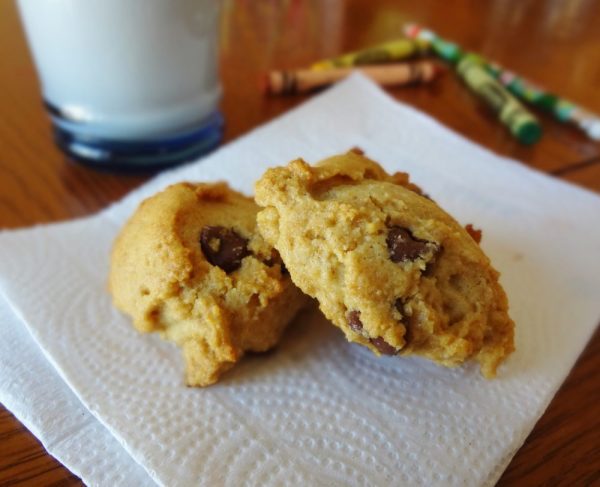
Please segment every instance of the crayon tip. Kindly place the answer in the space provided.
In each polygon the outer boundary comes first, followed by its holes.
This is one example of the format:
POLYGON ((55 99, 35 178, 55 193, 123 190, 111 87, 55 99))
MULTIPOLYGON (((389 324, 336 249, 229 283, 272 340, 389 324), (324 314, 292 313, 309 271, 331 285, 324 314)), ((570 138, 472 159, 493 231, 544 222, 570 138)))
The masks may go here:
POLYGON ((516 132, 517 139, 522 143, 526 145, 530 145, 535 143, 540 139, 542 134, 542 130, 540 124, 536 122, 532 121, 524 124, 520 126, 516 132))
POLYGON ((420 29, 419 25, 415 23, 409 23, 405 25, 404 30, 404 34, 409 38, 413 39, 417 36, 420 29))
POLYGON ((584 129, 588 136, 594 140, 600 140, 600 120, 596 119, 591 121, 584 126, 584 129))

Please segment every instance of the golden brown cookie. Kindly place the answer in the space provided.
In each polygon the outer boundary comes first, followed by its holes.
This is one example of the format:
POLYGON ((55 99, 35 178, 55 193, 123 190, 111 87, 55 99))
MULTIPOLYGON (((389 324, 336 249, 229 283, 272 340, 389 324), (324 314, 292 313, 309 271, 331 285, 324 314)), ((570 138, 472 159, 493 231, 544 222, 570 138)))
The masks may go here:
POLYGON ((299 158, 287 166, 268 170, 256 185, 256 202, 266 208, 258 214, 259 230, 267 241, 278 250, 296 285, 318 300, 324 315, 343 330, 348 340, 363 344, 379 355, 422 355, 446 366, 456 366, 471 358, 478 360, 484 377, 493 377, 499 364, 513 349, 513 323, 508 314, 507 297, 498 282, 498 275, 472 236, 451 217, 410 183, 405 173, 389 175, 377 164, 355 151, 324 160, 314 168, 299 158))
POLYGON ((255 230, 258 208, 252 200, 230 189, 225 183, 207 184, 180 183, 172 186, 143 202, 122 230, 113 247, 109 283, 115 306, 132 317, 135 327, 142 332, 160 331, 163 337, 176 343, 182 348, 186 363, 186 380, 189 386, 204 386, 216 382, 221 374, 235 364, 246 351, 266 351, 277 343, 285 327, 307 299, 293 284, 282 266, 279 256, 255 230))

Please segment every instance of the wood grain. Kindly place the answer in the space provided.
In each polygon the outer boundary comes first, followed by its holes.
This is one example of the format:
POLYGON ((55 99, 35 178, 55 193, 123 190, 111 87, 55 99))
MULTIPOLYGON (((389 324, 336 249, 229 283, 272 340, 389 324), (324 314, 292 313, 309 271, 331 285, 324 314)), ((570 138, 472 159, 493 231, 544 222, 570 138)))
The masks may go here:
POLYGON ((600 417, 598 409, 600 402, 600 391, 597 372, 600 366, 600 330, 597 331, 558 393, 500 480, 497 486, 548 486, 567 485, 588 486, 599 485, 600 481, 600 417))
POLYGON ((15 485, 48 485, 59 486, 81 485, 80 480, 74 476, 52 457, 47 454, 37 439, 6 410, 2 407, 0 414, 0 485, 4 486, 15 485))
MULTIPOLYGON (((259 78, 268 69, 302 67, 318 59, 400 36, 404 22, 418 21, 469 49, 474 50, 600 113, 600 3, 589 0, 574 0, 567 2, 541 2, 526 0, 459 1, 455 2, 394 0, 285 0, 276 2, 224 1, 221 42, 221 70, 224 92, 221 106, 227 122, 225 141, 230 141, 304 101, 309 97, 264 98, 258 90, 259 78)), ((68 162, 53 145, 35 74, 12 0, 4 0, 0 7, 0 228, 15 228, 91 214, 116 200, 149 178, 150 174, 124 175, 99 172, 68 162)), ((591 485, 600 483, 600 419, 600 336, 597 332, 572 372, 504 474, 498 485, 591 485)), ((545 134, 541 142, 533 147, 521 147, 450 72, 433 85, 390 90, 393 97, 418 108, 466 137, 498 153, 521 161, 529 166, 596 191, 600 191, 600 145, 573 128, 541 115, 545 134)), ((0 485, 78 485, 80 481, 46 453, 37 440, 5 409, 0 407, 0 485)))
POLYGON ((556 170, 551 174, 560 178, 600 193, 600 159, 594 159, 583 161, 579 164, 556 170))

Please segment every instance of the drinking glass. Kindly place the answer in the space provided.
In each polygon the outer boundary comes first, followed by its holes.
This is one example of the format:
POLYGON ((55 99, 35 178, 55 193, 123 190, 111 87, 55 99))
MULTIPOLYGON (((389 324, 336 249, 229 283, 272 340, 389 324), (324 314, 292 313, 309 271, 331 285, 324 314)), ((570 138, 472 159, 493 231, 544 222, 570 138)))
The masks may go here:
POLYGON ((44 104, 51 118, 56 142, 63 151, 76 160, 93 166, 111 168, 144 168, 170 165, 195 158, 215 147, 221 139, 223 122, 218 107, 221 91, 218 74, 217 59, 218 27, 220 4, 219 0, 18 0, 19 9, 41 84, 44 104))

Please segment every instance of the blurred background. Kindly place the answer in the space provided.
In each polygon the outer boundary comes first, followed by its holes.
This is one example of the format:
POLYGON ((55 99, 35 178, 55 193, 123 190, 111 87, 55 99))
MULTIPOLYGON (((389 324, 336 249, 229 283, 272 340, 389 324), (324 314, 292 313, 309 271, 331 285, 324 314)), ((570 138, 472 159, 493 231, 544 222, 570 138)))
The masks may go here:
MULTIPOLYGON (((224 0, 220 25, 220 71, 224 94, 221 104, 226 123, 224 140, 228 141, 298 104, 311 95, 265 99, 259 88, 260 77, 270 69, 292 69, 306 67, 317 60, 400 37, 406 22, 417 22, 456 42, 467 50, 474 51, 595 112, 600 112, 598 89, 600 82, 600 4, 593 0, 509 1, 505 0, 442 2, 431 0, 417 2, 397 0, 224 0)), ((429 85, 401 87, 390 91, 396 98, 419 108, 471 139, 500 153, 514 157, 540 169, 554 171, 575 160, 590 160, 600 155, 597 145, 576 130, 541 114, 545 135, 543 142, 533 148, 521 146, 503 131, 487 107, 467 90, 456 76, 445 76, 440 81, 429 85)), ((42 107, 38 82, 14 1, 6 0, 0 4, 0 71, 2 75, 0 97, 2 120, 0 127, 0 144, 11 147, 20 145, 17 139, 28 133, 29 142, 19 154, 31 169, 42 163, 38 160, 43 153, 43 166, 60 170, 66 162, 49 139, 49 123, 42 107)))

